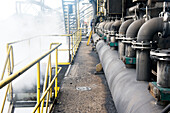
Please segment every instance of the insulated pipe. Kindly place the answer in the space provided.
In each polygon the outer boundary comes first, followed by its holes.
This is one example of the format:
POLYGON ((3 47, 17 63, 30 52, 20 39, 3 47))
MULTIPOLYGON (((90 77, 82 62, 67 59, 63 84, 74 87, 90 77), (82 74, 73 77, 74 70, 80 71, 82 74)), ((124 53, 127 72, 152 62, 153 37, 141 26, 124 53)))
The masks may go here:
MULTIPOLYGON (((150 79, 151 71, 151 64, 150 53, 150 49, 146 49, 140 50, 142 49, 137 49, 136 54, 137 58, 136 59, 136 71, 137 75, 136 79, 140 81, 150 81, 151 77, 150 79)), ((159 18, 154 18, 149 20, 143 24, 139 30, 137 37, 137 42, 146 43, 144 42, 149 42, 153 40, 153 37, 156 33, 164 31, 163 30, 163 18, 161 18, 157 17, 159 18)))
MULTIPOLYGON (((119 37, 124 36, 125 36, 127 29, 129 26, 134 20, 132 19, 130 19, 122 23, 119 29, 119 37)), ((121 40, 118 40, 118 50, 120 58, 121 60, 122 58, 125 54, 125 49, 124 42, 123 44, 121 40)))
MULTIPOLYGON (((145 20, 143 19, 138 20, 134 21, 132 24, 131 23, 127 30, 126 34, 126 38, 131 38, 132 40, 131 41, 137 37, 137 34, 141 26, 144 24, 145 20)), ((136 56, 136 52, 135 51, 131 46, 132 45, 128 43, 126 44, 125 45, 125 56, 128 57, 135 57, 136 56)))
POLYGON ((148 85, 148 82, 142 82, 136 81, 136 74, 134 69, 126 69, 124 63, 120 60, 119 60, 117 52, 115 51, 110 50, 110 48, 105 44, 103 40, 101 40, 97 42, 96 48, 105 74, 109 87, 110 90, 118 113, 160 113, 162 110, 164 108, 155 104, 155 99, 152 97, 147 89, 148 85))

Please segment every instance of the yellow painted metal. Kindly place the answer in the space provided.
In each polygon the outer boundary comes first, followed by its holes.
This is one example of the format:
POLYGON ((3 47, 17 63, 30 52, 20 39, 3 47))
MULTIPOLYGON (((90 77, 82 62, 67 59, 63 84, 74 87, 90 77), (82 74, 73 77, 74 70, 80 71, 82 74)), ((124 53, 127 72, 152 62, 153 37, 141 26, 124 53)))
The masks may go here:
MULTIPOLYGON (((49 94, 50 90, 47 95, 46 104, 46 109, 45 113, 49 112, 48 111, 48 107, 49 99, 50 92, 49 94)), ((42 113, 43 113, 43 112, 42 111, 42 113)))
MULTIPOLYGON (((46 90, 47 84, 47 82, 49 70, 50 65, 49 67, 50 63, 50 59, 51 55, 49 55, 49 57, 46 71, 44 83, 43 92, 46 90)), ((41 105, 41 113, 43 113, 44 101, 46 99, 44 99, 41 105)), ((50 48, 51 50, 51 47, 50 48)))
MULTIPOLYGON (((49 84, 51 82, 52 76, 52 71, 51 60, 51 56, 50 59, 50 71, 49 75, 50 73, 49 78, 49 84)), ((52 88, 51 87, 49 92, 50 94, 50 98, 52 98, 52 88)))
MULTIPOLYGON (((38 62, 37 65, 37 104, 40 104, 40 62, 38 62)), ((37 111, 37 113, 40 113, 40 106, 38 106, 37 111)))
POLYGON ((32 62, 24 67, 22 69, 11 75, 5 79, 1 81, 0 82, 0 89, 9 83, 13 80, 15 79, 27 70, 37 63, 52 52, 56 49, 62 44, 60 43, 58 43, 58 45, 52 49, 51 49, 47 52, 32 62))
POLYGON ((5 63, 1 77, 1 81, 3 79, 5 72, 7 64, 9 60, 10 52, 12 50, 12 46, 8 46, 10 47, 6 47, 8 48, 7 52, 7 56, 5 62, 5 63))
POLYGON ((69 51, 69 49, 58 49, 58 51, 69 51))
MULTIPOLYGON (((35 105, 35 107, 33 111, 33 113, 35 113, 37 109, 40 105, 40 104, 43 100, 49 91, 56 79, 58 75, 55 75, 53 79, 49 84, 48 88, 46 90, 42 95, 40 101, 40 103, 35 105)), ((59 73, 61 71, 62 67, 59 67, 58 72, 59 73)))
MULTIPOLYGON (((13 50, 12 46, 7 45, 7 55, 5 63, 2 74, 1 79, 2 81, 5 73, 6 68, 8 68, 8 77, 11 73, 12 74, 14 66, 13 54, 13 50), (12 63, 12 68, 11 66, 12 63)), ((6 87, 6 92, 4 98, 1 109, 1 113, 3 112, 4 106, 6 101, 7 93, 9 92, 10 97, 9 95, 10 99, 12 99, 12 84, 8 84, 7 89, 6 87)))
MULTIPOLYGON (((80 44, 82 37, 82 28, 80 28, 80 23, 78 23, 78 27, 79 29, 75 32, 71 34, 61 35, 42 35, 45 36, 69 36, 71 39, 71 47, 70 49, 58 49, 59 46, 61 45, 61 43, 54 43, 50 44, 50 48, 55 44, 55 45, 58 44, 52 49, 51 49, 47 52, 41 56, 37 59, 32 62, 24 67, 20 70, 13 74, 12 74, 14 67, 13 51, 12 44, 18 43, 24 41, 32 39, 32 38, 23 40, 18 41, 10 43, 7 44, 7 57, 5 62, 5 66, 3 66, 8 68, 8 75, 12 75, 10 76, 9 76, 5 79, 3 81, 3 77, 5 73, 5 68, 4 70, 1 77, 0 85, 0 89, 6 85, 8 84, 8 89, 6 90, 10 92, 8 93, 12 95, 12 86, 11 81, 12 81, 18 77, 23 73, 34 65, 37 64, 37 102, 38 106, 36 109, 38 108, 38 111, 36 112, 40 112, 40 104, 42 101, 42 107, 41 112, 43 112, 44 100, 45 96, 43 96, 40 100, 40 89, 39 91, 40 86, 38 81, 40 81, 40 67, 38 66, 41 60, 48 55, 49 55, 49 59, 47 68, 46 75, 45 76, 47 77, 49 72, 49 83, 51 83, 52 74, 51 59, 51 55, 50 55, 55 49, 58 56, 57 50, 60 51, 72 51, 71 56, 71 62, 58 62, 57 58, 59 58, 56 55, 56 69, 58 72, 56 70, 56 76, 57 78, 57 75, 61 69, 61 68, 58 69, 58 65, 70 65, 73 60, 77 50, 80 44)), ((48 93, 47 97, 46 109, 46 113, 48 110, 48 103, 49 97, 52 98, 52 87, 48 87, 46 90, 47 84, 47 80, 45 80, 43 91, 44 91, 45 95, 48 93), (48 89, 48 92, 47 91, 48 89)), ((57 79, 56 77, 55 80, 55 99, 57 96, 57 92, 58 94, 59 87, 57 87, 57 79)), ((33 38, 37 38, 38 37, 33 37, 33 38)), ((78 14, 78 18, 79 20, 79 16, 78 14)), ((52 82, 54 82, 53 80, 52 82)), ((79 15, 79 12, 78 13, 79 15)), ((12 99, 12 96, 11 97, 12 99)))
POLYGON ((7 95, 9 88, 10 85, 8 84, 6 91, 4 101, 3 99, 3 103, 1 109, 1 113, 3 113, 3 111, 6 100, 7 95))
MULTIPOLYGON (((57 77, 58 75, 58 50, 56 48, 56 70, 55 68, 56 72, 55 70, 57 77)), ((58 88, 57 78, 56 76, 55 85, 55 98, 57 98, 58 88)))
POLYGON ((70 62, 59 62, 58 65, 70 65, 70 62))
POLYGON ((92 35, 92 31, 91 29, 90 33, 87 43, 87 47, 89 45, 92 35))

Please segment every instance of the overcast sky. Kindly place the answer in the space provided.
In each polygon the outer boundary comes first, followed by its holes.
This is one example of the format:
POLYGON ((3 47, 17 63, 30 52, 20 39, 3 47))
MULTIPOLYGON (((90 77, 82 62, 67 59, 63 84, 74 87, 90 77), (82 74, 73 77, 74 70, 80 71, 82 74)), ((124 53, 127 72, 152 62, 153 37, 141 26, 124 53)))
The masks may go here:
MULTIPOLYGON (((16 4, 16 1, 27 1, 25 0, 1 0, 0 3, 0 21, 6 19, 12 15, 16 13, 16 6, 15 8, 16 4)), ((55 8, 54 9, 58 7, 61 7, 61 0, 45 0, 45 4, 51 7, 51 8, 55 8)), ((39 1, 41 0, 37 0, 35 1, 39 1)))

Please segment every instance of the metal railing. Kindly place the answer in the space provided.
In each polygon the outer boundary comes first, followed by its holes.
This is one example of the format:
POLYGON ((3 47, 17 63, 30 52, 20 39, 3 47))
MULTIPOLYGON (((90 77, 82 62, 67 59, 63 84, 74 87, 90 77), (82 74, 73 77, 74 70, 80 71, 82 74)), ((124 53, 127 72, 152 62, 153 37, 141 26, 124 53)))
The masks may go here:
MULTIPOLYGON (((13 73, 14 67, 14 58, 13 47, 12 45, 16 43, 20 43, 26 40, 34 39, 32 38, 23 40, 12 42, 7 44, 7 55, 1 78, 0 85, 0 89, 1 89, 7 85, 5 95, 1 109, 1 113, 3 112, 5 103, 7 98, 7 94, 10 95, 10 99, 12 102, 13 96, 12 81, 19 77, 25 72, 35 65, 37 65, 37 103, 34 108, 33 113, 37 111, 37 113, 40 113, 40 107, 42 113, 43 111, 45 99, 46 96, 46 113, 48 112, 49 97, 52 98, 52 86, 54 83, 55 81, 54 95, 55 93, 55 100, 57 97, 57 93, 58 95, 59 88, 57 85, 57 78, 58 74, 61 70, 62 68, 58 66, 61 65, 68 65, 72 63, 73 61, 79 46, 82 38, 82 35, 81 30, 83 29, 80 29, 75 32, 71 34, 63 35, 42 35, 45 36, 67 36, 69 39, 68 49, 59 49, 59 46, 61 46, 61 43, 51 43, 50 46, 50 50, 32 62, 28 64, 18 71, 13 73), (49 56, 46 70, 44 84, 42 96, 40 98, 40 61, 41 61, 47 57, 48 56, 49 56), (69 51, 69 62, 58 62, 58 51, 69 51), (55 53, 56 58, 55 59, 55 75, 52 80, 52 67, 51 56, 53 51, 57 51, 55 53), (8 75, 5 79, 4 77, 6 69, 8 71, 8 75), (48 78, 48 74, 49 76, 49 80, 47 80, 48 78), (55 47, 51 47, 55 45, 55 47)), ((49 110, 50 111, 51 111, 50 107, 49 110)), ((39 37, 37 36, 38 37, 33 37, 35 38, 39 37)))

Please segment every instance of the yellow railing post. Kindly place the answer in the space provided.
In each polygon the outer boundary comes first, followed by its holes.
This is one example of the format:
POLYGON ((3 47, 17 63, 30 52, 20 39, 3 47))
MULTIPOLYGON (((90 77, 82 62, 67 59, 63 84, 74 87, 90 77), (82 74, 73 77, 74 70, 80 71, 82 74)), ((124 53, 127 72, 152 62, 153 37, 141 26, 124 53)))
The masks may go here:
MULTIPOLYGON (((57 76, 58 74, 58 49, 56 49, 56 70, 55 71, 57 76)), ((57 98, 58 88, 57 78, 56 76, 55 83, 55 98, 57 98)))
MULTIPOLYGON (((40 104, 40 62, 38 62, 37 65, 37 104, 40 104)), ((40 106, 38 106, 37 111, 37 113, 40 113, 40 106)))
POLYGON ((10 85, 9 83, 6 90, 4 101, 3 99, 3 103, 1 109, 1 113, 3 113, 4 106, 5 104, 6 98, 10 85))
POLYGON ((82 28, 80 31, 80 43, 82 39, 82 28))
MULTIPOLYGON (((52 72, 51 59, 51 54, 50 56, 50 68, 49 79, 50 83, 49 81, 50 84, 52 77, 52 72)), ((50 98, 52 98, 52 89, 51 87, 49 93, 50 91, 50 98)))

